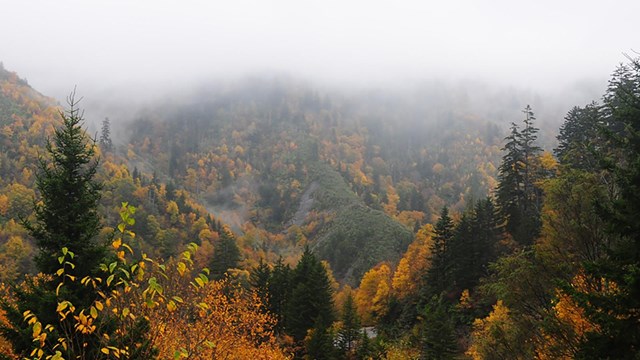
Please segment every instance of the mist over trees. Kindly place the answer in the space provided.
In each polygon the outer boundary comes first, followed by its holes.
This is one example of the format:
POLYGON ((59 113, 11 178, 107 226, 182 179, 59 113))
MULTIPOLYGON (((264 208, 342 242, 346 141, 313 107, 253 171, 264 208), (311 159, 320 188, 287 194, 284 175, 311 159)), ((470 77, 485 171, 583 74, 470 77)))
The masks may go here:
POLYGON ((135 122, 117 124, 105 117, 94 141, 87 135, 76 102, 60 114, 51 100, 39 95, 14 74, 0 68, 0 291, 0 349, 4 358, 171 358, 368 359, 619 358, 636 357, 640 335, 638 328, 638 189, 640 169, 640 63, 631 57, 613 73, 602 99, 567 109, 563 124, 552 128, 533 102, 531 107, 512 95, 474 112, 475 99, 460 89, 439 92, 438 86, 393 96, 383 91, 336 93, 292 81, 255 79, 225 88, 216 88, 137 112, 135 122))

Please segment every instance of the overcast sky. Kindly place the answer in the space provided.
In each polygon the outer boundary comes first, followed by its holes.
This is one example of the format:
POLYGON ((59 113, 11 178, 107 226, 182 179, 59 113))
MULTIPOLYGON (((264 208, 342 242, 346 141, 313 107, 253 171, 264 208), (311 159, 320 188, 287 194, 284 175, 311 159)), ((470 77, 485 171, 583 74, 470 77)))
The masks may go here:
POLYGON ((487 80, 536 90, 568 86, 585 79, 605 81, 618 63, 625 61, 622 54, 640 50, 640 1, 545 0, 441 1, 338 1, 274 0, 175 1, 149 0, 108 1, 64 0, 0 0, 0 59, 8 70, 15 71, 37 89, 47 95, 60 96, 76 85, 81 89, 93 88, 114 89, 132 84, 154 88, 209 78, 231 77, 264 71, 282 72, 312 80, 341 83, 378 84, 388 81, 410 81, 434 78, 487 80))

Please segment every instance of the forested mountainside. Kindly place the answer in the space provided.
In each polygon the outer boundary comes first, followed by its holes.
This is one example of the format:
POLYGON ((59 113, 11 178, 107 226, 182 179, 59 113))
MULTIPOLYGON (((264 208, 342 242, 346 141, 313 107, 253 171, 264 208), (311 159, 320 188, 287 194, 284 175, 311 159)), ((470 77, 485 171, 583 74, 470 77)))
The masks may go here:
MULTIPOLYGON (((36 254, 31 241, 19 224, 21 218, 29 218, 33 211, 34 200, 38 199, 35 187, 40 159, 46 162, 46 143, 54 134, 54 129, 60 125, 60 111, 64 110, 52 99, 45 97, 30 87, 15 74, 0 68, 0 127, 0 227, 2 235, 2 246, 0 266, 3 270, 0 274, 2 281, 12 281, 22 274, 35 271, 31 258, 36 254)), ((133 246, 150 254, 167 257, 177 254, 190 242, 205 242, 204 251, 210 256, 213 251, 213 244, 219 237, 219 233, 231 230, 194 200, 188 192, 168 186, 152 176, 137 174, 129 170, 125 161, 116 154, 107 129, 106 137, 102 137, 97 151, 101 161, 96 176, 103 185, 99 211, 104 217, 104 227, 100 237, 106 239, 119 222, 118 212, 122 202, 129 202, 138 208, 137 216, 139 220, 133 228, 139 234, 133 246)))
POLYGON ((143 172, 155 171, 158 177, 169 179, 195 196, 209 209, 245 233, 255 232, 252 247, 264 250, 271 261, 297 247, 307 244, 330 263, 337 277, 353 284, 368 269, 381 261, 396 261, 409 243, 411 231, 435 219, 441 207, 446 204, 459 211, 470 201, 484 197, 496 186, 496 170, 499 165, 501 140, 507 128, 491 120, 453 111, 434 112, 397 99, 386 99, 380 95, 353 97, 322 95, 307 86, 288 81, 273 79, 252 81, 226 89, 212 89, 187 100, 143 111, 127 126, 128 140, 127 158, 132 166, 143 172), (265 232, 287 235, 284 243, 265 232))
POLYGON ((543 150, 540 132, 535 110, 523 103, 517 117, 497 120, 464 109, 443 111, 379 94, 352 96, 319 93, 308 86, 281 80, 255 80, 226 88, 203 89, 195 96, 146 108, 118 132, 129 136, 113 138, 109 119, 104 120, 95 145, 83 131, 82 113, 73 99, 65 110, 27 85, 14 74, 0 68, 0 257, 1 279, 0 346, 6 357, 67 358, 166 358, 230 356, 240 359, 263 354, 266 358, 361 359, 627 358, 638 353, 638 194, 640 110, 640 64, 632 59, 617 69, 601 101, 568 110, 553 152, 543 150), (72 182, 79 184, 78 201, 63 202, 58 193, 72 182), (98 264, 83 262, 93 256, 99 257, 98 264))

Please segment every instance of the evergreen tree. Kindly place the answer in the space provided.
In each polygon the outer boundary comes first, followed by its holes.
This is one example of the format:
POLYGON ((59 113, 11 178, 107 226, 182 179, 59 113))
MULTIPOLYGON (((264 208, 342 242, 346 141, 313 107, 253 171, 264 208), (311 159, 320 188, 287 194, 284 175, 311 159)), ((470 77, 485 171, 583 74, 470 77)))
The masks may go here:
POLYGON ((457 349, 456 340, 452 321, 447 310, 447 305, 442 297, 433 297, 422 313, 421 334, 420 340, 422 345, 422 350, 421 359, 432 360, 453 359, 457 349))
POLYGON ((214 246, 214 254, 210 266, 211 276, 215 279, 221 279, 229 269, 237 268, 241 258, 240 250, 237 245, 235 237, 231 231, 223 227, 220 232, 220 239, 214 246))
POLYGON ((572 108, 565 117, 565 121, 559 130, 558 141, 558 146, 554 149, 554 153, 561 164, 569 166, 575 169, 590 171, 595 171, 598 167, 598 157, 597 152, 602 152, 605 144, 601 134, 600 128, 605 125, 602 119, 600 106, 597 103, 593 102, 583 108, 577 107, 572 108))
POLYGON ((506 143, 502 149, 505 153, 498 171, 498 185, 496 194, 501 214, 505 221, 506 230, 512 234, 516 233, 518 227, 522 219, 523 215, 520 210, 520 205, 524 197, 524 191, 522 187, 524 180, 522 175, 524 164, 524 158, 520 148, 520 132, 517 124, 512 123, 510 135, 505 138, 506 143))
POLYGON ((499 184, 497 190, 497 199, 501 214, 505 222, 506 229, 512 236, 516 242, 522 245, 531 245, 539 233, 541 224, 540 217, 542 198, 542 191, 537 184, 541 177, 539 162, 539 157, 541 150, 536 144, 538 130, 534 125, 535 118, 529 105, 523 110, 525 114, 524 127, 520 132, 519 126, 512 122, 511 134, 505 138, 506 144, 502 150, 506 152, 498 171, 499 184))
POLYGON ((269 288, 270 286, 271 270, 261 257, 259 264, 254 268, 252 270, 249 281, 250 284, 256 292, 262 303, 263 309, 267 313, 271 307, 270 304, 269 288))
POLYGON ((607 170, 612 171, 615 182, 615 198, 609 203, 601 202, 597 204, 601 218, 608 227, 611 243, 607 249, 607 255, 599 259, 585 263, 586 274, 592 278, 596 284, 601 284, 594 291, 579 292, 569 286, 566 289, 585 310, 590 319, 598 326, 598 331, 589 332, 577 356, 584 358, 638 358, 640 354, 640 220, 640 139, 640 59, 633 59, 630 64, 621 66, 615 73, 605 98, 607 120, 616 131, 609 131, 609 139, 615 148, 608 158, 603 159, 607 170))
POLYGON ((296 267, 292 272, 291 283, 292 288, 290 298, 287 305, 287 331, 296 341, 301 343, 305 338, 308 330, 315 327, 318 330, 328 329, 332 324, 334 320, 333 299, 333 291, 324 265, 306 248, 299 262, 296 267))
MULTIPOLYGON (((75 254, 73 259, 74 267, 65 269, 65 273, 78 279, 96 275, 98 265, 105 259, 106 248, 96 240, 96 236, 101 229, 100 218, 97 211, 101 185, 93 179, 99 162, 94 157, 94 143, 87 137, 83 127, 83 118, 72 93, 68 99, 69 110, 61 114, 63 124, 55 130, 53 141, 48 140, 46 147, 50 159, 40 158, 40 170, 36 179, 36 186, 41 196, 41 201, 35 205, 35 221, 23 220, 22 224, 35 240, 38 250, 35 260, 38 269, 42 274, 54 276, 61 266, 58 259, 66 248, 75 254)), ((0 332, 12 343, 15 351, 27 357, 31 348, 32 340, 31 332, 24 327, 23 312, 30 309, 42 323, 63 326, 70 324, 58 321, 56 311, 57 297, 53 282, 45 278, 37 281, 27 281, 23 287, 14 286, 15 306, 6 302, 2 304, 13 327, 0 327, 0 332)), ((75 281, 66 283, 60 294, 78 308, 87 307, 96 296, 93 290, 75 281)), ((66 354, 72 356, 76 351, 91 354, 96 353, 98 349, 77 349, 78 344, 70 344, 66 354)))
POLYGON ((99 140, 99 144, 102 150, 106 152, 110 152, 113 148, 113 144, 110 135, 110 123, 109 118, 105 118, 102 123, 101 131, 101 135, 99 140))
POLYGON ((474 283, 477 272, 477 265, 481 249, 473 232, 472 223, 474 215, 472 211, 466 211, 462 216, 459 222, 455 228, 451 246, 449 248, 449 254, 451 266, 451 282, 450 286, 455 288, 456 292, 460 292, 465 289, 469 289, 474 283))
POLYGON ((431 246, 431 265, 426 275, 426 293, 423 297, 428 299, 435 295, 436 297, 448 289, 451 284, 451 276, 452 264, 450 260, 451 250, 450 248, 454 234, 454 225, 452 220, 449 216, 448 209, 445 205, 441 211, 440 217, 434 228, 433 244, 431 246))
POLYGON ((342 327, 339 333, 340 347, 343 352, 347 356, 352 353, 355 348, 354 344, 359 339, 361 325, 352 294, 349 293, 343 306, 341 319, 342 323, 342 327))
POLYGON ((268 290, 269 296, 269 311, 276 317, 277 323, 275 328, 276 332, 279 332, 286 327, 286 310, 291 291, 291 270, 289 266, 284 264, 282 258, 279 258, 274 267, 271 273, 268 290))
POLYGON ((324 324, 322 320, 317 319, 309 335, 305 340, 306 355, 304 357, 305 359, 320 360, 327 360, 336 359, 336 351, 334 347, 333 335, 330 331, 330 328, 324 324))

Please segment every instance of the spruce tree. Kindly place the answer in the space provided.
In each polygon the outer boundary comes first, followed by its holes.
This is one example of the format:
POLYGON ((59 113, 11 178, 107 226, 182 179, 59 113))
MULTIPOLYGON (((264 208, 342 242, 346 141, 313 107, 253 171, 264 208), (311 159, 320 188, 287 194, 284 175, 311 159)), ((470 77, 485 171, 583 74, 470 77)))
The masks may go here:
POLYGON ((360 330, 361 324, 354 301, 353 295, 349 293, 342 308, 342 313, 341 317, 342 325, 339 334, 340 347, 343 352, 347 356, 352 353, 355 348, 354 344, 360 336, 360 330))
POLYGON ((593 261, 589 261, 584 264, 586 274, 599 286, 596 291, 580 292, 567 285, 565 290, 571 294, 576 302, 582 306, 590 320, 598 327, 598 331, 594 331, 587 334, 578 354, 579 358, 638 358, 640 354, 640 220, 640 138, 640 59, 632 59, 630 64, 621 66, 614 75, 604 100, 610 129, 608 133, 609 139, 615 150, 602 159, 606 169, 613 174, 615 190, 613 199, 609 202, 597 202, 597 209, 602 219, 607 226, 610 243, 605 249, 607 255, 593 261))
POLYGON ((108 152, 112 151, 113 147, 113 145, 110 134, 111 130, 110 129, 110 123, 109 118, 105 118, 102 123, 101 134, 99 141, 99 143, 103 151, 108 152))
POLYGON ((505 153, 498 171, 499 184, 497 190, 497 199, 506 228, 516 242, 522 245, 531 245, 540 232, 541 223, 540 216, 542 200, 542 191, 537 184, 541 178, 539 162, 539 157, 541 150, 536 144, 538 129, 534 126, 535 116, 528 105, 523 111, 525 113, 524 126, 522 130, 513 122, 510 135, 505 138, 506 143, 503 149, 505 153))
POLYGON ((333 293, 327 272, 323 264, 306 248, 299 262, 292 273, 291 280, 291 292, 289 301, 287 303, 287 319, 286 321, 287 331, 296 341, 301 343, 304 340, 308 330, 312 328, 323 330, 328 329, 332 324, 334 320, 333 297, 333 293))
POLYGON ((449 289, 451 282, 451 278, 452 264, 450 260, 452 242, 454 235, 454 225, 452 220, 449 215, 448 209, 445 205, 441 211, 440 217, 434 228, 433 242, 431 248, 431 265, 426 275, 426 292, 423 296, 423 299, 429 299, 433 296, 437 296, 449 289))
POLYGON ((53 275, 61 267, 58 258, 65 247, 75 253, 75 266, 69 273, 80 279, 86 276, 94 274, 97 267, 105 256, 106 250, 104 244, 98 243, 96 236, 101 228, 101 220, 98 211, 98 203, 101 197, 102 184, 94 180, 99 161, 95 158, 95 142, 88 138, 84 129, 82 114, 78 106, 73 93, 69 98, 69 110, 61 114, 63 125, 55 131, 53 142, 49 140, 46 146, 50 159, 40 158, 40 170, 36 179, 36 185, 41 197, 41 202, 35 205, 35 222, 25 219, 22 223, 34 239, 38 248, 38 253, 35 260, 40 273, 53 275))
POLYGON ((270 306, 270 302, 269 289, 271 274, 271 270, 261 257, 259 265, 252 269, 250 276, 249 282, 252 287, 260 299, 262 303, 263 310, 268 313, 270 306))
MULTIPOLYGON (((56 129, 53 139, 47 141, 46 148, 49 158, 40 158, 40 169, 36 179, 36 186, 40 194, 40 202, 35 204, 35 220, 23 219, 22 224, 34 239, 38 249, 35 260, 37 268, 45 277, 34 280, 28 278, 24 285, 13 287, 14 304, 3 301, 2 305, 12 326, 0 326, 1 334, 11 342, 15 351, 22 356, 28 356, 32 345, 32 333, 23 321, 23 313, 29 309, 43 323, 61 327, 70 325, 57 319, 56 307, 59 296, 69 301, 78 308, 86 308, 95 298, 95 292, 80 283, 79 279, 96 275, 98 265, 105 259, 106 247, 97 241, 96 236, 101 229, 100 218, 97 211, 101 185, 93 179, 99 162, 94 156, 95 142, 88 138, 84 129, 82 114, 77 105, 74 93, 68 97, 69 110, 60 113, 63 125, 56 129), (56 294, 54 281, 47 280, 47 276, 54 277, 61 265, 57 258, 63 254, 63 247, 74 253, 72 268, 67 267, 65 273, 79 280, 69 282, 56 294)), ((71 357, 78 353, 97 354, 98 349, 92 349, 90 342, 88 348, 77 349, 78 344, 69 344, 65 356, 71 357)))
POLYGON ((211 276, 215 279, 221 279, 229 269, 237 268, 241 258, 240 250, 237 245, 235 237, 231 231, 227 229, 224 226, 220 231, 220 238, 214 246, 214 254, 210 266, 211 276))
POLYGON ((275 331, 279 333, 286 327, 286 316, 291 290, 291 276, 292 271, 290 267, 284 264, 282 258, 279 258, 274 267, 271 273, 268 290, 269 296, 269 312, 274 315, 277 321, 275 328, 275 331))
POLYGON ((605 142, 602 136, 600 128, 604 125, 601 113, 601 108, 597 103, 593 102, 583 108, 577 107, 572 108, 565 117, 565 121, 560 129, 557 137, 558 145, 554 150, 554 154, 561 164, 577 169, 588 171, 593 171, 597 170, 599 161, 597 153, 602 153, 605 147, 605 142))
POLYGON ((525 160, 520 148, 520 131, 517 124, 512 123, 510 134, 505 139, 506 143, 502 149, 505 153, 498 171, 498 185, 496 195, 501 214, 505 222, 506 230, 511 234, 515 234, 522 220, 523 216, 521 212, 521 203, 524 197, 524 191, 522 185, 524 181, 523 176, 523 169, 525 160))
POLYGON ((421 359, 428 360, 432 360, 453 359, 457 349, 456 340, 453 323, 449 314, 446 303, 441 296, 439 297, 433 297, 427 305, 422 313, 422 318, 420 340, 422 347, 421 359))

